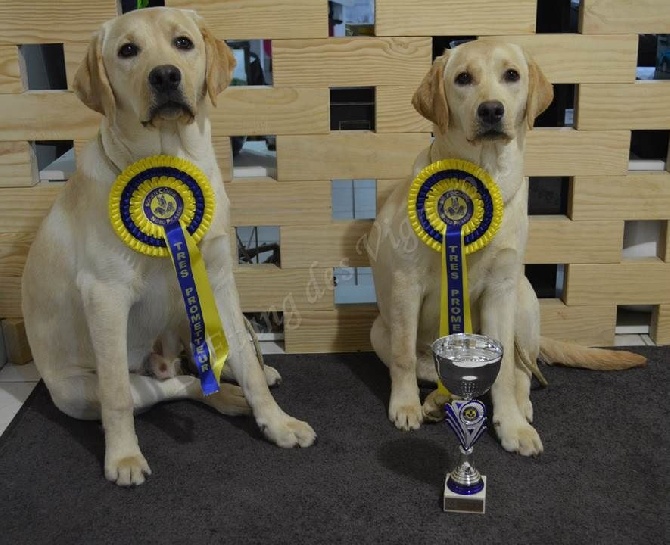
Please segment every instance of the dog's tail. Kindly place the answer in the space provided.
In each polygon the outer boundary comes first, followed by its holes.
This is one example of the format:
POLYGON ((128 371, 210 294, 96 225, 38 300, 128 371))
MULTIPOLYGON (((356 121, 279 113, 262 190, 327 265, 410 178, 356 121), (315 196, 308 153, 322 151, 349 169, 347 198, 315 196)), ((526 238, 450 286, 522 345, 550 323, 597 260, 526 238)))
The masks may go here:
POLYGON ((595 370, 607 371, 621 370, 644 365, 647 361, 645 357, 628 351, 619 351, 585 347, 575 344, 541 337, 540 358, 550 365, 556 363, 571 367, 577 367, 595 370))

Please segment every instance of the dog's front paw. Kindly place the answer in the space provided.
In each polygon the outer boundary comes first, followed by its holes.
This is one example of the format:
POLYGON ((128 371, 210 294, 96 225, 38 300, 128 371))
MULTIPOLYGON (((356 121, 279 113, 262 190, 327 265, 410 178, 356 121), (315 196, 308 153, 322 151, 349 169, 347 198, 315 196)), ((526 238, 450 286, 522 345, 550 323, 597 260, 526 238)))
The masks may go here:
POLYGON ((203 401, 214 409, 223 414, 233 416, 251 414, 251 409, 245 397, 242 388, 236 385, 228 383, 221 383, 219 386, 219 391, 213 394, 204 397, 203 401))
POLYGON ((150 475, 151 471, 147 461, 141 453, 137 453, 120 457, 115 456, 107 453, 105 463, 105 475, 108 480, 120 486, 141 485, 145 480, 145 475, 150 475))
POLYGON ((423 415, 417 386, 402 388, 397 386, 392 389, 389 407, 389 418, 398 429, 405 431, 419 429, 423 421, 423 415))
POLYGON ((259 426, 267 438, 282 448, 303 447, 308 447, 312 445, 316 438, 316 434, 310 425, 304 422, 285 414, 283 414, 273 422, 266 424, 259 421, 259 426))
POLYGON ((524 456, 536 455, 543 452, 543 446, 538 433, 531 425, 526 422, 518 422, 506 420, 493 421, 499 438, 504 449, 511 452, 517 452, 524 456))
POLYGON ((264 364, 263 368, 267 384, 270 387, 276 386, 280 384, 282 380, 281 376, 278 371, 274 368, 264 364))

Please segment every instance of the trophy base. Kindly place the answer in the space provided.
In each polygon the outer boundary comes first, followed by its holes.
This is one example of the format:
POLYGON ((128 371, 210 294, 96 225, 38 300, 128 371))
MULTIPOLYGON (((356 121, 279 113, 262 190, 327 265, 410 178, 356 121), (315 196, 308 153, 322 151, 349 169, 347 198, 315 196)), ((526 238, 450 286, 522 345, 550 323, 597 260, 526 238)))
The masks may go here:
POLYGON ((455 493, 448 487, 447 482, 449 475, 445 480, 443 503, 443 511, 448 512, 468 513, 485 514, 486 486, 486 476, 481 476, 484 482, 484 486, 481 491, 471 495, 464 495, 455 493))

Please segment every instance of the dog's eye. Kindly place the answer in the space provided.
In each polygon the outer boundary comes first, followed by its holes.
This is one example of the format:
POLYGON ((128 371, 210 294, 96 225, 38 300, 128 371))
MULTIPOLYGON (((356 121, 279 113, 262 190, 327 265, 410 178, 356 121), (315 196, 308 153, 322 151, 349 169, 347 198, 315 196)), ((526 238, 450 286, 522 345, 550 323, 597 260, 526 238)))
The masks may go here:
POLYGON ((509 82, 515 82, 519 81, 520 77, 520 75, 518 71, 514 69, 509 69, 507 70, 506 70, 503 76, 504 81, 509 82))
POLYGON ((173 44, 177 49, 184 50, 189 50, 193 49, 194 45, 191 39, 187 37, 178 37, 174 39, 173 44))
POLYGON ((469 85, 473 83, 473 79, 472 75, 468 72, 461 72, 456 76, 454 81, 457 85, 464 86, 469 85))
POLYGON ((119 48, 118 53, 118 57, 123 58, 129 58, 137 56, 139 52, 139 48, 136 44, 132 43, 126 43, 119 48))

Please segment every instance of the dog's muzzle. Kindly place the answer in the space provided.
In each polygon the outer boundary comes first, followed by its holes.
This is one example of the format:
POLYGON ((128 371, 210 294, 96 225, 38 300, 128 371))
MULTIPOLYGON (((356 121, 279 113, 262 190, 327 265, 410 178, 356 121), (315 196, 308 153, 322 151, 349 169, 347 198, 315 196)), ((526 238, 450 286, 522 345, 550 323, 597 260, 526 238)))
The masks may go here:
POLYGON ((180 69, 173 65, 160 65, 152 69, 148 76, 148 83, 152 93, 153 97, 151 108, 149 112, 148 119, 144 124, 149 124, 153 121, 155 117, 160 116, 169 119, 174 119, 184 115, 189 119, 194 118, 194 113, 191 106, 184 96, 181 85, 182 81, 182 75, 180 69))
POLYGON ((477 135, 478 139, 505 139, 509 137, 504 130, 503 125, 503 120, 505 113, 504 105, 499 101, 485 101, 478 106, 477 113, 478 128, 477 135))

